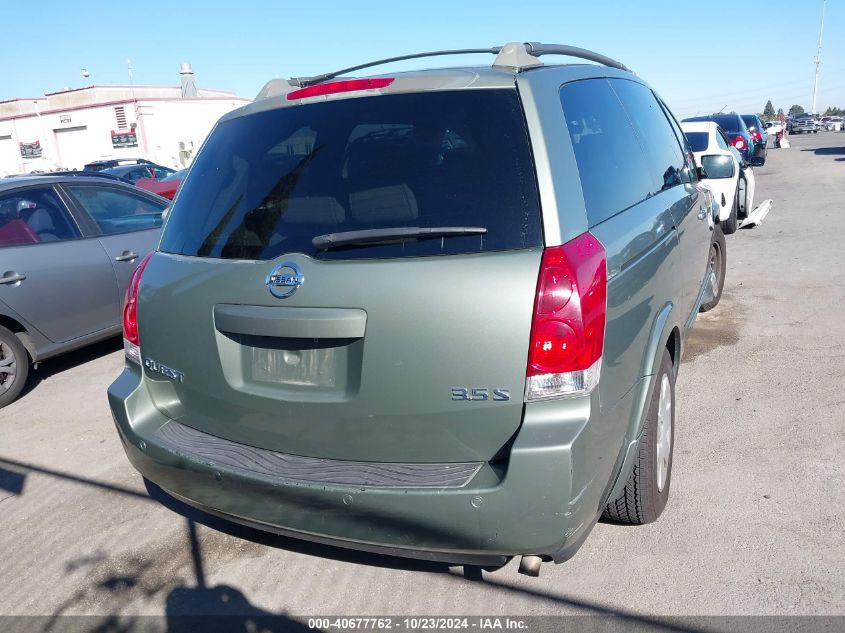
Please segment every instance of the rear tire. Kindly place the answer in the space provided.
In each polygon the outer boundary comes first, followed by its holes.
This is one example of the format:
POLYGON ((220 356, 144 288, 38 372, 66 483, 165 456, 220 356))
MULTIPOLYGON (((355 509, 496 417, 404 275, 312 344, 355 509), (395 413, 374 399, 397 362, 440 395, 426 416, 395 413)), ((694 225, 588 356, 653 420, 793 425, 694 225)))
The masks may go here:
POLYGON ((29 370, 29 357, 26 350, 16 335, 5 327, 0 326, 0 409, 16 399, 25 386, 29 370))
POLYGON ((726 220, 720 222, 720 225, 724 234, 733 234, 737 229, 737 219, 739 207, 739 197, 740 187, 738 182, 731 210, 729 216, 726 220))
POLYGON ((726 273, 726 247, 724 235, 720 227, 716 226, 711 234, 711 242, 708 260, 709 273, 715 275, 714 288, 714 298, 710 301, 701 305, 700 312, 706 312, 713 309, 719 304, 722 294, 726 273))
POLYGON ((621 494, 606 504, 604 515, 607 519, 626 524, 645 524, 655 521, 662 513, 668 500, 670 486, 674 440, 675 385, 673 364, 668 350, 664 349, 659 370, 655 377, 644 427, 639 444, 639 453, 635 460, 633 470, 621 494))

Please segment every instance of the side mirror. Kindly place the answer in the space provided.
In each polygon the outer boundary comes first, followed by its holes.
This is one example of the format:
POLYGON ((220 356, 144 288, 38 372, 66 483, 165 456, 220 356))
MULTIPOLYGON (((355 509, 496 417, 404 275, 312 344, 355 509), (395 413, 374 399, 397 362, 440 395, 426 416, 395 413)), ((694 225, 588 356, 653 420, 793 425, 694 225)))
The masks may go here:
POLYGON ((703 180, 708 178, 708 175, 706 171, 703 166, 698 166, 697 169, 698 178, 699 180, 703 180))
POLYGON ((735 173, 735 167, 733 157, 726 155, 706 155, 701 158, 702 164, 701 170, 706 174, 703 178, 716 179, 721 179, 732 178, 735 173))

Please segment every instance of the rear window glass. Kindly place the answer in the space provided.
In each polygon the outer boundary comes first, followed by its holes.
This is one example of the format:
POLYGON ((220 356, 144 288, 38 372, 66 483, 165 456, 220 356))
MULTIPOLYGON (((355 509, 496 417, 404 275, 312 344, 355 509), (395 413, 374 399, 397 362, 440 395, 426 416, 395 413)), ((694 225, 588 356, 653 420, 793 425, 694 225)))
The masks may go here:
POLYGON ((741 117, 748 128, 755 128, 755 129, 759 127, 757 121, 756 117, 748 115, 745 115, 741 117))
POLYGON ((728 134, 740 132, 740 127, 738 115, 714 115, 711 119, 724 129, 728 134))
POLYGON ((542 242, 538 194, 527 132, 518 96, 514 90, 468 90, 354 98, 272 110, 224 121, 217 126, 192 166, 170 215, 161 243, 162 251, 200 257, 267 260, 293 251, 324 259, 418 256, 507 250, 541 246, 542 242), (486 227, 487 234, 415 240, 407 238, 389 244, 359 245, 320 250, 311 243, 314 237, 334 233, 401 227, 486 227))
POLYGON ((708 139, 709 135, 707 132, 687 132, 685 135, 690 145, 691 150, 694 152, 701 152, 706 151, 709 143, 708 139))

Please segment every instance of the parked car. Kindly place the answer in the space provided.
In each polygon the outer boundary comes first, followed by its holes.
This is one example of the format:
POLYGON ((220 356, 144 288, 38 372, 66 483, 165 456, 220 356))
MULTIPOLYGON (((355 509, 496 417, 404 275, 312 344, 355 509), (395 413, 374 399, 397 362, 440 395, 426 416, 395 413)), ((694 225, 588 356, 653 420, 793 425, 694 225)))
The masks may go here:
POLYGON ((161 213, 167 204, 167 200, 118 181, 100 177, 43 175, 3 179, 0 183, 0 408, 12 402, 24 387, 31 364, 120 333, 122 298, 135 267, 155 246, 160 235, 161 213))
POLYGON ((759 117, 755 114, 745 114, 740 115, 753 138, 755 143, 755 148, 754 155, 758 157, 762 155, 763 159, 761 165, 765 163, 765 158, 768 142, 768 132, 765 126, 759 117))
MULTIPOLYGON (((712 189, 720 208, 719 222, 725 235, 735 233, 740 212, 740 180, 745 180, 739 163, 732 152, 730 144, 720 127, 713 121, 702 121, 700 122, 682 122, 681 127, 686 136, 694 155, 696 163, 701 172, 702 182, 712 189)), ((747 184, 743 183, 742 192, 747 192, 747 184)))
POLYGON ((843 124, 843 117, 839 116, 830 116, 825 123, 825 129, 828 131, 841 131, 843 124))
POLYGON ((724 131, 731 143, 743 156, 746 160, 753 164, 763 164, 765 160, 765 147, 761 156, 756 153, 759 149, 753 136, 747 127, 741 116, 735 113, 717 114, 687 118, 683 122, 706 121, 712 121, 718 124, 724 131))
POLYGON ((113 167, 102 170, 102 173, 104 173, 116 176, 132 184, 136 184, 138 180, 143 178, 155 180, 160 180, 175 173, 175 170, 155 164, 146 164, 142 165, 134 165, 113 167))
POLYGON ((188 170, 184 169, 175 172, 160 179, 140 178, 135 182, 135 186, 153 192, 166 198, 172 200, 188 170))
POLYGON ((168 216, 159 249, 141 263, 128 290, 124 319, 126 367, 107 392, 127 456, 143 476, 186 502, 230 520, 318 542, 412 557, 498 566, 520 554, 522 571, 536 576, 542 559, 562 562, 574 554, 601 515, 633 525, 656 520, 667 503, 672 473, 676 380, 686 336, 701 306, 716 301, 724 278, 724 241, 682 132, 667 107, 640 78, 612 59, 572 47, 514 43, 502 47, 492 67, 467 67, 332 81, 340 72, 298 82, 270 81, 256 101, 222 117, 196 157, 168 216), (603 65, 543 65, 540 55, 582 56, 603 65), (722 259, 710 258, 715 243, 722 259))
POLYGON ((756 179, 752 167, 735 147, 731 146, 730 150, 734 156, 736 162, 739 166, 740 176, 738 183, 738 216, 741 220, 747 218, 755 209, 754 200, 756 189, 756 179))
POLYGON ((817 133, 819 128, 818 124, 815 119, 811 114, 800 114, 790 118, 788 125, 788 131, 790 134, 811 133, 817 133))
POLYGON ((765 123, 765 125, 767 134, 771 137, 772 136, 777 137, 778 134, 783 131, 784 125, 779 121, 769 121, 765 123))
POLYGON ((148 165, 155 164, 148 160, 139 158, 122 158, 118 159, 108 159, 93 161, 84 165, 83 171, 99 171, 113 167, 135 165, 141 165, 146 164, 148 165))

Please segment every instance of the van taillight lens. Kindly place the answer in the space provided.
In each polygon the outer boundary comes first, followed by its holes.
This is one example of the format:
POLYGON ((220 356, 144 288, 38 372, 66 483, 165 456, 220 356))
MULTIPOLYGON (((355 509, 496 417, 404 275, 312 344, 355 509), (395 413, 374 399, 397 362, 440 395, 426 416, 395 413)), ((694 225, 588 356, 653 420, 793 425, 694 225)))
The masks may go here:
POLYGON ((327 83, 318 84, 295 90, 286 95, 287 100, 303 99, 304 98, 356 91, 380 89, 388 86, 394 82, 394 78, 371 78, 369 79, 355 79, 338 81, 327 83))
POLYGON ((526 382, 526 399, 530 400, 586 394, 591 392, 599 382, 605 332, 607 297, 607 269, 605 249, 596 237, 587 232, 561 246, 548 248, 544 251, 535 299, 526 382))
POLYGON ((125 354, 127 358, 137 363, 141 363, 137 317, 137 309, 138 289, 142 275, 153 254, 152 252, 142 260, 133 273, 128 284, 124 300, 122 324, 125 354))
POLYGON ((745 149, 746 145, 746 143, 744 139, 740 136, 736 136, 733 141, 733 144, 736 149, 741 150, 745 149))
POLYGON ((755 131, 751 133, 754 140, 759 142, 762 141, 762 136, 760 132, 756 131, 755 131))

